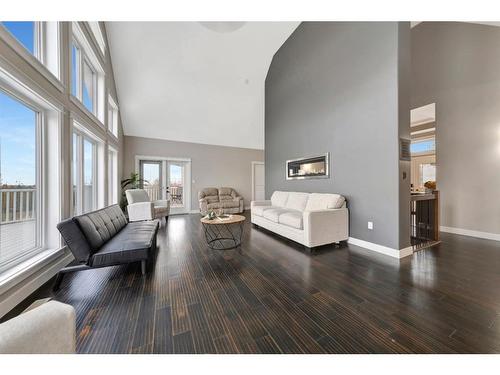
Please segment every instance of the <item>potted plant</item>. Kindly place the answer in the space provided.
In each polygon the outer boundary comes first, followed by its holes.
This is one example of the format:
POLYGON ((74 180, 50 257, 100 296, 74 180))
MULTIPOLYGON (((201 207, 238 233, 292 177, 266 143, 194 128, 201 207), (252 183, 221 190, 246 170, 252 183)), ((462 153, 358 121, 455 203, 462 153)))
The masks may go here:
POLYGON ((123 211, 126 212, 127 202, 126 196, 125 194, 125 190, 132 189, 136 189, 141 188, 141 187, 144 182, 148 183, 148 181, 140 178, 138 173, 131 173, 129 178, 128 178, 121 180, 121 187, 122 191, 120 203, 120 206, 123 211))

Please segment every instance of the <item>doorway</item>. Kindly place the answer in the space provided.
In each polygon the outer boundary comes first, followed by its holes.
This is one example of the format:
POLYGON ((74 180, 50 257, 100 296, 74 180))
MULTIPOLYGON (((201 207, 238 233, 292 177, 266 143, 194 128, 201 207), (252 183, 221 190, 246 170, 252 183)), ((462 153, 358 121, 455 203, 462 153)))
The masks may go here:
POLYGON ((265 166, 264 162, 252 161, 252 200, 265 200, 265 166))
POLYGON ((191 160, 186 158, 175 158, 136 156, 136 170, 139 174, 140 178, 145 180, 142 186, 147 192, 151 200, 155 200, 166 199, 170 200, 170 214, 182 214, 189 213, 191 209, 191 186, 190 182, 191 178, 191 160))
POLYGON ((436 103, 431 103, 424 106, 411 110, 410 136, 411 140, 410 150, 411 156, 411 190, 410 213, 410 239, 414 252, 434 245, 439 242, 439 192, 437 188, 436 143, 436 103))

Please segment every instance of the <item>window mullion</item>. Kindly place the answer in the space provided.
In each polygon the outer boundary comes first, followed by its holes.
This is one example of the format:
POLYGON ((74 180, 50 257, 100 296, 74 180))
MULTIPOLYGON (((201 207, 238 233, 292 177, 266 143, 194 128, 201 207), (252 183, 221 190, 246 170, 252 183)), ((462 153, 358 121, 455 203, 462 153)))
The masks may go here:
POLYGON ((83 171, 84 167, 83 162, 84 164, 83 145, 83 137, 79 132, 78 137, 78 163, 77 161, 78 169, 78 184, 77 188, 78 214, 81 214, 83 211, 83 204, 84 180, 83 171))

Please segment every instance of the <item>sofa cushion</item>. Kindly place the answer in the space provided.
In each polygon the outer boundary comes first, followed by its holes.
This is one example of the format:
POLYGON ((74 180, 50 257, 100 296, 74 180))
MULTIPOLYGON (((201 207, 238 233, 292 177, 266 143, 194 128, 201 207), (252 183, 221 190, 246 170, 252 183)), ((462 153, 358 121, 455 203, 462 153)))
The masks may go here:
POLYGON ((156 221, 142 221, 129 223, 126 227, 110 240, 91 257, 90 264, 93 267, 100 267, 133 262, 144 260, 148 258, 150 249, 154 242, 159 223, 156 221))
POLYGON ((271 198, 271 202, 273 206, 280 207, 285 207, 288 197, 289 193, 288 192, 276 191, 272 194, 271 198))
POLYGON ((297 211, 293 210, 295 211, 290 211, 283 213, 279 216, 279 223, 293 228, 299 229, 303 230, 303 212, 301 211, 297 211))
POLYGON ((311 193, 309 196, 306 207, 305 206, 305 211, 310 211, 326 209, 332 209, 341 208, 345 202, 345 198, 341 195, 337 194, 319 193, 311 193))
POLYGON ((234 198, 232 193, 233 191, 233 189, 228 187, 222 187, 218 189, 219 199, 220 201, 227 200, 233 200, 234 198))
POLYGON ((300 211, 304 211, 305 208, 308 200, 309 194, 310 193, 296 192, 290 192, 287 199, 285 207, 291 209, 300 211))
POLYGON ((278 223, 279 221, 279 216, 283 213, 287 212, 288 210, 281 208, 276 208, 276 207, 264 211, 262 216, 267 219, 274 222, 278 223))
POLYGON ((267 206, 263 205, 261 206, 253 206, 251 210, 252 214, 254 214, 258 216, 263 216, 264 211, 270 209, 275 209, 278 207, 271 206, 267 206))
POLYGON ((226 201, 222 201, 213 203, 209 203, 207 206, 208 209, 230 208, 239 207, 239 201, 231 200, 232 201, 224 200, 226 201))
POLYGON ((203 188, 199 193, 199 199, 206 199, 207 203, 214 203, 219 201, 219 193, 217 188, 203 188))
POLYGON ((121 209, 116 205, 114 205, 100 210, 94 211, 74 218, 87 240, 93 252, 97 251, 105 243, 123 228, 126 224, 126 220, 121 209))

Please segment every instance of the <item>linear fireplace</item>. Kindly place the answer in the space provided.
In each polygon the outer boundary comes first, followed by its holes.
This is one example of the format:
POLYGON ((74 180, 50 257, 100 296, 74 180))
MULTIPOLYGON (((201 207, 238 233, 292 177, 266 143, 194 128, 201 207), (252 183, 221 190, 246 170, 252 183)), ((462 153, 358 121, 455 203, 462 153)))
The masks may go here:
POLYGON ((303 158, 288 160, 286 162, 286 180, 299 179, 326 178, 329 178, 329 153, 325 153, 325 154, 318 156, 303 158))

